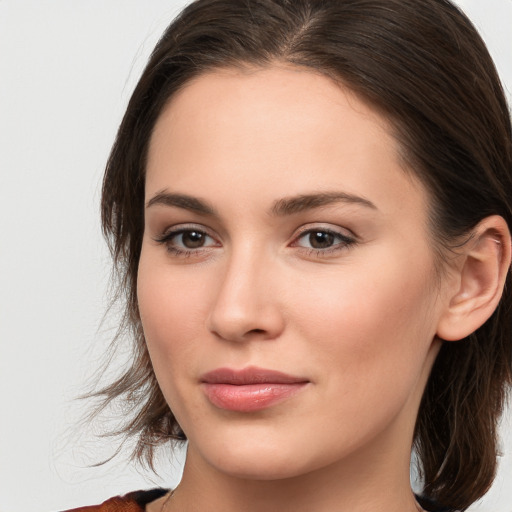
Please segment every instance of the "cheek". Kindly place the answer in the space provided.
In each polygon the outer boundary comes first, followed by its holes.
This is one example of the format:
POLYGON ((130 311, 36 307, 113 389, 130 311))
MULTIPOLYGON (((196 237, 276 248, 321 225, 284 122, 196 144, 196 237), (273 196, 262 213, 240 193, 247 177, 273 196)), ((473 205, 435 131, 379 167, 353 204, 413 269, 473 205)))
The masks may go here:
POLYGON ((435 293, 431 286, 431 274, 429 260, 422 265, 407 266, 407 260, 391 255, 388 259, 382 253, 373 263, 359 267, 351 266, 350 270, 337 277, 319 274, 314 281, 304 279, 302 283, 302 300, 291 297, 300 339, 309 340, 309 351, 317 368, 330 368, 323 378, 329 378, 331 389, 349 389, 355 403, 389 403, 384 397, 393 396, 403 398, 413 387, 420 374, 435 333, 435 293))
POLYGON ((198 398, 188 392, 192 383, 189 376, 197 375, 197 367, 200 362, 202 344, 200 340, 205 321, 205 310, 204 306, 205 286, 196 286, 183 278, 183 273, 169 268, 168 264, 153 256, 149 251, 146 255, 143 248, 139 266, 137 288, 139 308, 145 338, 155 375, 166 400, 183 429, 188 433, 192 429, 191 425, 202 422, 196 407, 192 406, 198 398))
POLYGON ((192 340, 199 337, 205 322, 205 291, 208 287, 196 285, 189 278, 185 279, 178 269, 171 269, 162 257, 156 257, 150 252, 143 249, 139 265, 137 287, 137 294, 140 314, 146 341, 157 377, 160 381, 160 375, 173 375, 172 366, 178 366, 194 361, 187 356, 193 349, 192 340))

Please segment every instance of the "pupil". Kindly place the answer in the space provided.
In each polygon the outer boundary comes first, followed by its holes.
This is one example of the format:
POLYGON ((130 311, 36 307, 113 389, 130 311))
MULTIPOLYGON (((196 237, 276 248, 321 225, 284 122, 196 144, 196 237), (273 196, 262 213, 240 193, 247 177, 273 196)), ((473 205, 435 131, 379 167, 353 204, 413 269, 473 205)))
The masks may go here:
POLYGON ((186 232, 182 235, 183 244, 188 248, 196 248, 201 247, 204 243, 204 236, 201 232, 190 231, 186 232))
POLYGON ((315 232, 310 234, 309 241, 312 247, 316 249, 328 248, 333 245, 334 239, 334 235, 330 233, 324 232, 315 232))

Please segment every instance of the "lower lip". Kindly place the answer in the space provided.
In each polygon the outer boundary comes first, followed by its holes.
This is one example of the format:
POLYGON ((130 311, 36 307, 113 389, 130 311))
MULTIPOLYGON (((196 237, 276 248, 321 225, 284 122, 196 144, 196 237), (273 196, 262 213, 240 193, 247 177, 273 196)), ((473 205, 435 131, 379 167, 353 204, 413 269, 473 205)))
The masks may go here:
POLYGON ((265 409, 285 400, 293 396, 302 390, 307 383, 301 382, 299 383, 264 383, 241 385, 236 385, 217 383, 203 383, 202 386, 204 392, 211 403, 216 407, 227 410, 241 412, 252 412, 265 409))

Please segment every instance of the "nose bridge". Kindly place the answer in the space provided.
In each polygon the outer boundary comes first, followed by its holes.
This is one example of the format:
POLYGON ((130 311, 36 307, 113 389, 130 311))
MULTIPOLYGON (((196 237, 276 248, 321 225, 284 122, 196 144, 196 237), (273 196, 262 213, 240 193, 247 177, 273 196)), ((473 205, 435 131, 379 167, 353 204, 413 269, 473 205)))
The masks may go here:
POLYGON ((209 327, 212 332, 224 339, 234 341, 244 341, 255 336, 262 338, 272 338, 278 335, 282 327, 282 318, 277 303, 278 299, 272 289, 273 259, 271 255, 262 250, 258 250, 252 244, 248 243, 232 250, 230 255, 226 257, 224 267, 218 278, 218 289, 210 311, 209 327))

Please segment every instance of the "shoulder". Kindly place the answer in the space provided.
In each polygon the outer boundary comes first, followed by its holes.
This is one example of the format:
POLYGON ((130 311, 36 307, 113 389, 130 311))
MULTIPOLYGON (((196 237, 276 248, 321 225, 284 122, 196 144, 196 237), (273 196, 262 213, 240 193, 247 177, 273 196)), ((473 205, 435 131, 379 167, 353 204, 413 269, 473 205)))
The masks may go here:
POLYGON ((169 490, 157 488, 159 489, 132 492, 122 496, 118 496, 111 498, 99 505, 81 507, 62 512, 144 512, 146 505, 151 502, 165 495, 169 490))

